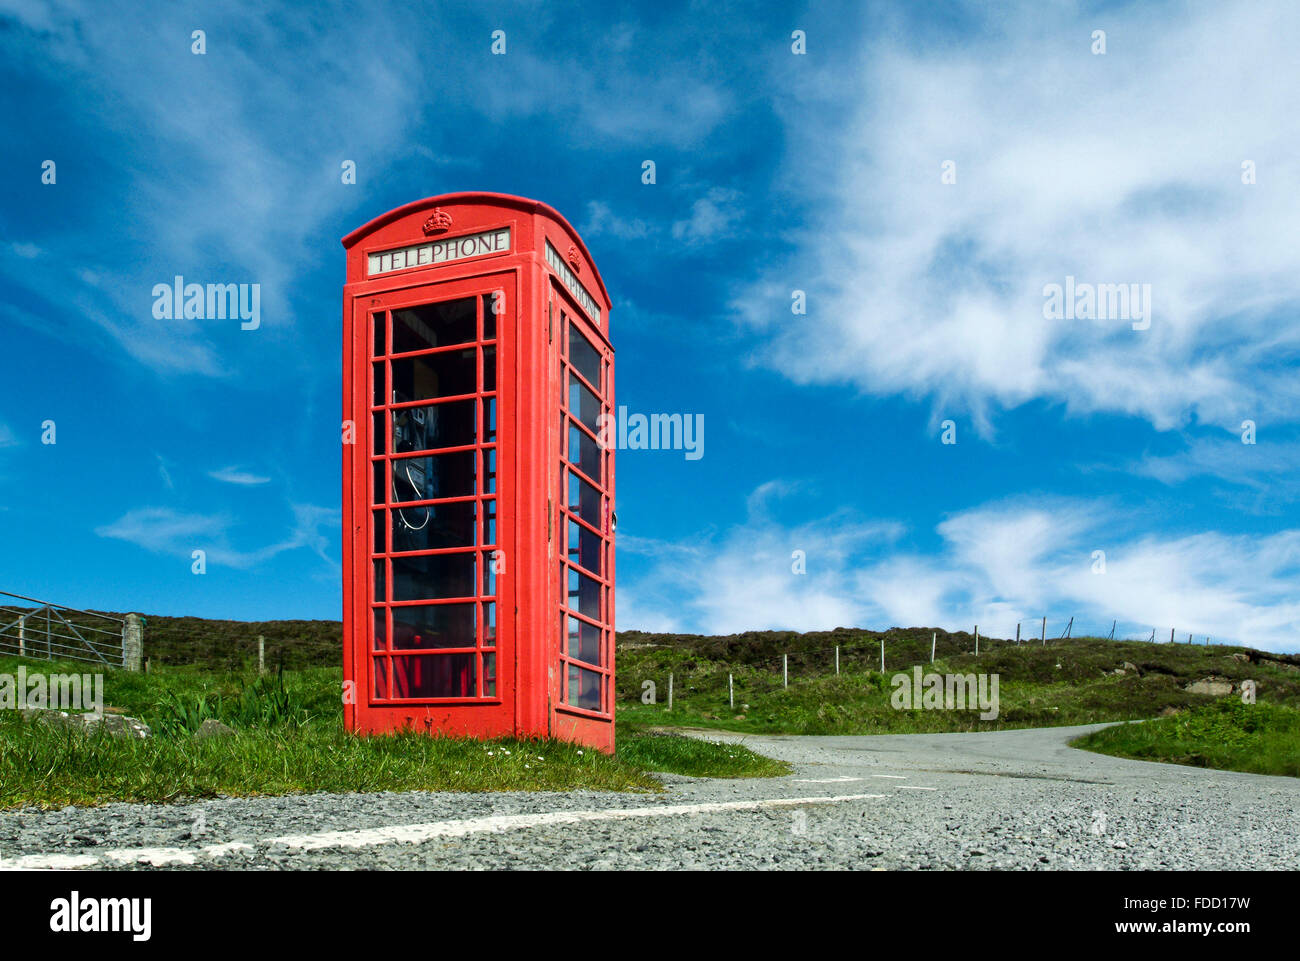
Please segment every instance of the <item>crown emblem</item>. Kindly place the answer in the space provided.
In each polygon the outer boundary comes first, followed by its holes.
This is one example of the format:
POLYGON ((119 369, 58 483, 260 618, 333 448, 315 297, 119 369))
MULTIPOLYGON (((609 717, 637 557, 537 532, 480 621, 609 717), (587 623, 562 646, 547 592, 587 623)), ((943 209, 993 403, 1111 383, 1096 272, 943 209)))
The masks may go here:
POLYGON ((576 246, 571 244, 568 249, 567 254, 567 260, 572 267, 575 273, 580 273, 581 268, 579 254, 576 246))
POLYGON ((445 232, 451 227, 453 221, 451 215, 440 208, 435 208, 432 213, 423 225, 423 232, 428 235, 445 232))

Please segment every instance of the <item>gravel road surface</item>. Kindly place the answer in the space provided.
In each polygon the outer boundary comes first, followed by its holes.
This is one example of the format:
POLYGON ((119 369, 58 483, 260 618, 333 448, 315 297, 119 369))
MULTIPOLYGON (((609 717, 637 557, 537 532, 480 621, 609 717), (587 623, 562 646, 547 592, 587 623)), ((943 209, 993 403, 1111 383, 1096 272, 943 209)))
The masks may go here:
POLYGON ((1072 749, 1066 742, 1098 726, 965 734, 816 737, 699 735, 733 741, 796 764, 795 774, 775 779, 723 780, 661 775, 669 790, 661 795, 598 793, 395 793, 211 800, 177 805, 120 804, 49 812, 26 810, 0 813, 0 868, 157 868, 203 870, 218 868, 657 869, 1300 869, 1300 780, 1115 759, 1072 749))

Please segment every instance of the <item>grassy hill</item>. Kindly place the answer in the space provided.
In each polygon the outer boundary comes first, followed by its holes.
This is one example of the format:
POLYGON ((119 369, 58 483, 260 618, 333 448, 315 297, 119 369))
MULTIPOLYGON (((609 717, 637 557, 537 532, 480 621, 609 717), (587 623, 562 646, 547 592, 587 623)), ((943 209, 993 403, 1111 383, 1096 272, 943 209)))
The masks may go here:
POLYGON ((979 730, 1145 718, 1213 703, 1217 697, 1196 683, 1214 679, 1238 692, 1243 680, 1255 681, 1258 700, 1300 708, 1300 656, 1272 654, 1247 648, 1081 638, 1022 643, 981 637, 978 657, 972 634, 913 627, 882 632, 847 630, 808 633, 758 632, 720 637, 652 635, 629 631, 620 635, 618 674, 620 716, 632 721, 696 725, 768 733, 836 734, 979 730), (997 720, 980 720, 976 711, 899 711, 890 706, 890 677, 916 665, 940 673, 999 674, 1000 711, 997 720), (654 682, 658 703, 647 706, 640 701, 645 681, 654 682), (674 706, 670 715, 665 704, 669 674, 673 674, 674 706), (734 677, 735 709, 728 706, 728 673, 734 677), (782 686, 782 654, 788 655, 789 687, 782 686), (834 646, 840 647, 840 674, 834 672, 834 646), (930 666, 931 637, 937 634, 935 662, 930 666), (885 644, 885 673, 880 671, 880 640, 885 644))

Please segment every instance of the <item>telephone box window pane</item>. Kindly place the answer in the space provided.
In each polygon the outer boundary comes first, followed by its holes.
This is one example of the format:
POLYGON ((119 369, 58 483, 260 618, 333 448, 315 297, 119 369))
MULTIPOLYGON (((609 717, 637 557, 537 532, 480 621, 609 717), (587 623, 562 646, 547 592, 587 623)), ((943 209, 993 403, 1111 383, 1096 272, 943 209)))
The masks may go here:
POLYGON ((568 654, 570 658, 583 661, 592 664, 600 665, 600 628, 571 616, 567 619, 569 623, 568 638, 568 654))
POLYGON ((374 650, 384 650, 386 646, 387 631, 386 624, 386 609, 382 607, 377 607, 373 609, 374 622, 374 650))
POLYGON ((386 316, 384 312, 378 312, 372 315, 373 345, 373 356, 381 356, 385 354, 385 320, 386 316))
POLYGON ((483 418, 482 443, 489 444, 496 442, 497 416, 496 396, 483 398, 483 418))
POLYGON ((600 378, 601 360, 599 353, 572 322, 569 327, 569 362, 599 391, 602 387, 600 378))
POLYGON ((599 582, 569 567, 568 572, 568 605, 570 609, 597 620, 600 618, 600 586, 599 582))
POLYGON ((385 533, 386 529, 385 524, 384 513, 381 509, 380 511, 372 511, 372 523, 374 534, 374 554, 381 554, 386 552, 385 537, 385 533))
POLYGON ((601 494, 597 489, 572 472, 569 472, 568 506, 570 510, 576 510, 579 516, 588 523, 597 528, 602 530, 601 517, 601 494))
POLYGON ((495 346, 489 346, 484 348, 483 352, 484 356, 484 379, 483 391, 496 391, 496 350, 495 346))
POLYGON ((573 706, 594 711, 601 711, 601 674, 570 664, 568 668, 568 703, 573 706))
POLYGON ((385 376, 385 365, 383 361, 372 363, 372 377, 373 383, 372 406, 381 406, 386 403, 385 376))
POLYGON ((471 445, 475 442, 476 401, 466 400, 424 406, 396 409, 392 411, 393 425, 393 453, 401 453, 471 445))
POLYGON ((373 658, 374 674, 374 697, 378 699, 388 698, 389 694, 387 670, 387 659, 383 658, 373 658))
POLYGON ((594 432, 599 433, 600 428, 599 419, 601 412, 601 403, 597 396, 593 393, 576 378, 569 374, 569 411, 594 432))
POLYGON ((472 495, 476 493, 475 484, 476 455, 473 450, 445 454, 400 458, 392 460, 393 492, 392 499, 394 503, 472 495))
POLYGON ((373 414, 372 424, 373 452, 376 455, 382 455, 387 452, 384 449, 385 425, 385 415, 383 411, 378 411, 373 414))
POLYGON ((486 473, 484 493, 496 493, 497 471, 496 463, 497 459, 497 451, 495 447, 484 449, 483 455, 486 463, 486 473))
POLYGON ((393 657, 393 698, 398 699, 412 699, 450 697, 462 698, 476 696, 475 654, 454 654, 449 655, 393 657))
POLYGON ((385 576, 385 561, 381 559, 374 561, 374 600, 377 602, 382 602, 386 600, 385 576))
POLYGON ((496 655, 492 653, 483 654, 483 695, 487 697, 496 697, 496 655))
POLYGON ((396 359, 392 361, 392 386, 394 403, 476 393, 475 349, 467 349, 396 359))
POLYGON ((495 499, 488 499, 483 502, 485 510, 484 533, 483 545, 493 545, 497 544, 496 514, 496 503, 495 499))
POLYGON ((476 568, 474 552, 396 557, 392 561, 392 599, 396 601, 476 597, 476 568))
POLYGON ((574 424, 569 423, 569 449, 568 456, 570 463, 577 465, 587 476, 598 482, 601 481, 600 466, 600 453, 598 443, 574 424))
POLYGON ((385 504, 385 490, 386 486, 385 475, 385 460, 377 460, 372 462, 372 504, 385 504))
POLYGON ((459 300, 428 304, 392 311, 393 349, 394 354, 472 342, 477 339, 474 298, 465 298, 459 300))
POLYGON ((491 551, 483 553, 483 597, 495 597, 497 593, 497 569, 501 564, 501 560, 497 558, 497 552, 491 551))
POLYGON ((475 617, 473 604, 443 604, 396 607, 392 608, 393 626, 393 649, 410 650, 470 647, 475 647, 475 617))
POLYGON ((601 562, 600 558, 601 538, 570 518, 568 522, 568 540, 567 549, 570 562, 580 566, 598 576, 601 574, 601 562))
POLYGON ((392 512, 393 552, 423 551, 475 546, 475 529, 476 506, 474 501, 458 501, 444 504, 396 508, 392 512))
POLYGON ((494 311, 494 303, 499 303, 504 309, 504 292, 498 292, 500 298, 493 294, 483 294, 484 340, 490 340, 496 338, 496 315, 494 311))
POLYGON ((497 642, 496 609, 496 602, 491 601, 483 604, 483 622, 484 626, 483 647, 495 647, 497 642))

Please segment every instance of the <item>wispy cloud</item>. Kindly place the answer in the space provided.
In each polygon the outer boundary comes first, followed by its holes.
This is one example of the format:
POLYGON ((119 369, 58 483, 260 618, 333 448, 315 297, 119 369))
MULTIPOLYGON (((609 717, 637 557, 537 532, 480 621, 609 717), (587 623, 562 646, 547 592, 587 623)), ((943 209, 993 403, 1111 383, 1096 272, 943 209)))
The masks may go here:
POLYGON ((1017 625, 1049 616, 1052 631, 1059 631, 1068 617, 1076 616, 1076 632, 1106 630, 1117 619, 1119 634, 1146 637, 1152 629, 1245 643, 1274 650, 1293 649, 1300 634, 1300 604, 1293 592, 1300 570, 1300 530, 1286 530, 1260 538, 1210 532, 1177 537, 1142 531, 1138 514, 1110 504, 1066 498, 1018 498, 954 514, 937 526, 940 549, 926 553, 902 547, 903 525, 869 520, 846 512, 787 528, 759 511, 738 527, 704 535, 691 545, 632 545, 633 552, 652 557, 651 574, 624 584, 619 616, 622 626, 722 634, 753 629, 814 629, 927 625, 1011 635, 1017 625), (804 550, 806 573, 795 573, 791 555, 804 550))
POLYGON ((1181 7, 1189 16, 1175 19, 1166 5, 1107 9, 1108 54, 1089 52, 1098 17, 1065 7, 1028 3, 987 15, 968 43, 900 47, 891 31, 875 31, 857 69, 791 83, 802 98, 825 96, 837 109, 789 111, 787 143, 821 145, 823 159, 791 166, 790 196, 812 215, 793 256, 780 261, 735 301, 748 326, 766 336, 755 357, 799 382, 844 382, 875 395, 907 395, 970 414, 987 431, 995 409, 1043 399, 1079 413, 1105 411, 1141 417, 1164 430, 1198 419, 1231 427, 1246 417, 1294 421, 1300 413, 1300 388, 1291 366, 1300 351, 1300 194, 1290 187, 1300 174, 1293 113, 1300 91, 1291 38, 1300 32, 1300 9, 1289 2, 1181 7), (1150 283, 1153 305, 1150 330, 1133 330, 1129 322, 1045 321, 1043 287, 1070 276, 1087 283, 1150 283), (791 289, 808 291, 810 323, 788 324, 791 289), (1254 162, 1258 183, 1242 184, 1244 161, 1254 162), (941 183, 944 162, 955 163, 956 183, 941 183))
POLYGON ((128 542, 155 553, 189 559, 195 550, 204 550, 208 564, 241 569, 253 568, 287 551, 308 548, 328 564, 337 565, 329 550, 329 535, 323 530, 338 524, 339 510, 311 505, 291 505, 294 522, 291 532, 285 539, 256 548, 241 549, 231 545, 237 523, 231 516, 187 513, 164 507, 142 508, 130 511, 113 523, 96 528, 96 535, 128 542))
POLYGON ((209 473, 209 477, 222 482, 242 486, 257 486, 269 483, 271 478, 250 473, 234 466, 229 466, 209 473))

